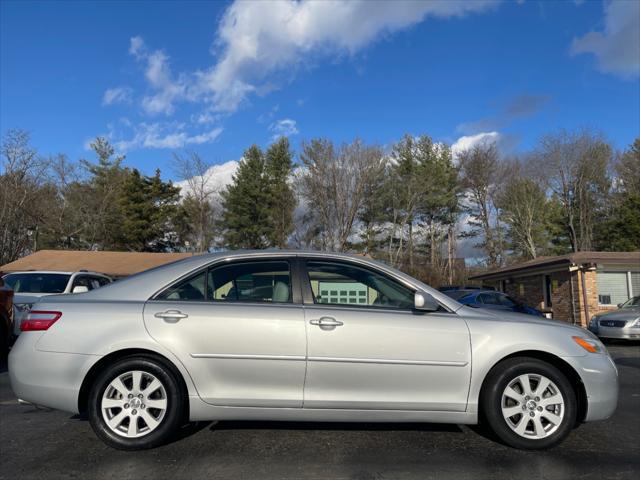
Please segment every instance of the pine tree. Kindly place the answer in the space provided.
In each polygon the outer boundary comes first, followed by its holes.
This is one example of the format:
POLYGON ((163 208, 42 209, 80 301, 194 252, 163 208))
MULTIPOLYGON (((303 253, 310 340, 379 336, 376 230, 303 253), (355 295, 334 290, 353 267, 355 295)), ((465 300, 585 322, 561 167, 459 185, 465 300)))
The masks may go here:
POLYGON ((160 177, 160 172, 156 171, 153 177, 142 176, 138 170, 128 170, 119 196, 117 204, 122 222, 120 226, 117 247, 128 250, 139 251, 164 251, 169 247, 165 239, 167 231, 171 229, 171 221, 176 212, 179 189, 170 182, 163 182, 160 177))
POLYGON ((222 194, 224 212, 223 216, 224 236, 225 245, 233 249, 243 248, 248 249, 261 249, 269 246, 269 238, 272 231, 269 206, 270 196, 265 173, 265 160, 262 152, 255 144, 245 152, 231 183, 222 194))
POLYGON ((84 201, 81 205, 83 225, 79 229, 86 245, 91 249, 113 249, 117 244, 122 222, 117 203, 127 172, 121 165, 124 160, 124 156, 115 154, 115 150, 105 138, 99 137, 90 145, 98 158, 97 165, 86 160, 81 160, 81 163, 91 176, 83 193, 84 201))
POLYGON ((290 182, 290 177, 293 169, 292 156, 287 137, 282 137, 271 145, 266 153, 265 176, 269 198, 268 202, 270 226, 268 237, 270 245, 280 248, 286 247, 288 239, 293 230, 293 212, 295 208, 295 198, 290 182))

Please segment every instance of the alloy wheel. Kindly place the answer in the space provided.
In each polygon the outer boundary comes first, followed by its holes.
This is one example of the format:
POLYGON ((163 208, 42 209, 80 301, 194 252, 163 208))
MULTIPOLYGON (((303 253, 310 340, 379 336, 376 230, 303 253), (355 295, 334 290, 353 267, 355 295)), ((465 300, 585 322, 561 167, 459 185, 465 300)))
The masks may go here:
POLYGON ((522 374, 510 381, 504 390, 501 401, 502 415, 509 427, 520 436, 529 439, 541 439, 552 435, 560 426, 563 420, 565 411, 565 400, 558 386, 548 378, 539 374, 522 374))
POLYGON ((160 380, 155 376, 145 371, 134 370, 120 374, 109 383, 104 391, 100 403, 100 407, 104 421, 110 430, 119 435, 128 438, 137 438, 147 435, 156 429, 161 423, 167 410, 168 403, 166 389, 160 380))

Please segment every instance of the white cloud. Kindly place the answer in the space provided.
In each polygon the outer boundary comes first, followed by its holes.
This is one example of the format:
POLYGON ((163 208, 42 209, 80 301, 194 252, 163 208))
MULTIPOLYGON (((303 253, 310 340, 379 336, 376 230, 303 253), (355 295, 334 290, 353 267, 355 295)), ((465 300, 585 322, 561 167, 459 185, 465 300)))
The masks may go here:
POLYGON ((196 115, 192 115, 191 118, 192 123, 201 124, 210 124, 214 122, 215 121, 219 120, 219 116, 217 115, 212 115, 211 113, 207 112, 203 112, 201 113, 196 115))
POLYGON ((217 60, 213 67, 176 76, 171 73, 168 56, 160 50, 151 51, 140 36, 131 37, 129 53, 144 65, 146 78, 153 92, 142 99, 142 105, 147 113, 171 115, 178 101, 207 102, 215 112, 233 113, 251 93, 265 95, 278 86, 267 78, 280 73, 288 75, 315 55, 323 57, 355 54, 379 38, 422 22, 427 17, 447 18, 464 16, 469 13, 483 11, 497 4, 500 0, 433 0, 429 1, 399 0, 391 2, 375 2, 364 0, 283 0, 248 2, 237 0, 226 9, 218 26, 212 51, 217 60))
POLYGON ((579 38, 574 38, 570 50, 570 55, 576 55, 586 53, 595 55, 599 70, 606 73, 611 73, 626 78, 634 78, 640 75, 640 3, 636 0, 618 0, 605 4, 604 30, 602 32, 592 31, 579 38))
POLYGON ((496 4, 496 0, 454 0, 374 2, 364 0, 302 1, 282 0, 267 2, 249 2, 235 1, 225 12, 219 26, 213 50, 218 56, 218 63, 201 77, 204 88, 211 92, 215 107, 222 111, 235 111, 248 94, 257 90, 261 81, 269 74, 293 67, 303 62, 310 54, 354 54, 383 35, 395 32, 419 23, 429 16, 441 18, 458 17, 468 13, 482 11, 496 4))
MULTIPOLYGON (((222 192, 226 186, 230 184, 237 169, 239 162, 235 160, 231 160, 219 165, 215 165, 209 168, 203 176, 176 182, 176 185, 181 188, 181 195, 184 196, 191 191, 190 185, 194 184, 199 185, 202 179, 205 179, 205 186, 207 190, 215 192, 222 192)), ((214 205, 220 203, 220 196, 213 196, 212 202, 214 205)))
POLYGON ((137 36, 130 39, 129 53, 145 66, 145 77, 150 86, 153 93, 142 98, 142 107, 150 115, 161 114, 170 115, 174 113, 176 102, 183 100, 194 100, 189 91, 194 82, 193 78, 184 74, 174 78, 170 68, 169 57, 160 50, 150 51, 141 37, 137 36))
POLYGON ((452 146, 451 148, 453 159, 456 161, 461 152, 462 152, 472 148, 477 145, 480 145, 488 143, 493 143, 497 144, 501 139, 500 133, 495 131, 490 132, 485 132, 474 135, 460 137, 452 146))
POLYGON ((176 149, 191 145, 196 145, 213 142, 224 130, 219 126, 211 130, 196 134, 191 134, 184 130, 184 124, 175 124, 163 125, 159 123, 142 123, 134 129, 134 134, 131 139, 115 141, 114 144, 118 150, 124 152, 143 148, 164 149, 176 149))
POLYGON ((273 133, 271 140, 274 141, 281 137, 289 137, 295 135, 299 133, 297 126, 297 122, 293 119, 285 118, 273 123, 269 126, 269 130, 273 133))
POLYGON ((106 106, 119 103, 130 104, 132 99, 132 89, 128 87, 116 87, 108 89, 104 92, 102 104, 106 106))
POLYGON ((141 55, 146 51, 146 47, 144 41, 140 36, 130 38, 130 44, 129 53, 137 57, 141 55))

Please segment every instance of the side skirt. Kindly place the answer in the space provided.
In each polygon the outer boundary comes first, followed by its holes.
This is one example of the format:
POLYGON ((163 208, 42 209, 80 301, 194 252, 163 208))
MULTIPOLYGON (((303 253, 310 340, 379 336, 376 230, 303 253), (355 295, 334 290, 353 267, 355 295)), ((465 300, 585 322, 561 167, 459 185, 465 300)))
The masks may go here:
POLYGON ((234 407, 214 406, 203 401, 197 396, 190 396, 190 421, 236 420, 257 421, 308 421, 331 422, 394 422, 403 423, 407 422, 430 423, 476 424, 478 420, 477 413, 467 412, 421 411, 393 410, 358 410, 336 409, 282 408, 234 407))

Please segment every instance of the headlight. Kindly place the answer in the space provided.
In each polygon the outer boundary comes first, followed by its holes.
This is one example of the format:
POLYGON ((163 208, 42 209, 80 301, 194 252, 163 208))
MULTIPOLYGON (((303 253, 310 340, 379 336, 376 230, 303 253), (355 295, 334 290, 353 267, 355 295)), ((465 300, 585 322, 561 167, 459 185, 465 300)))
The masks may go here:
POLYGON ((637 317, 634 322, 630 325, 633 328, 640 328, 640 317, 637 317))
POLYGON ((598 318, 598 317, 594 315, 591 319, 590 322, 590 326, 595 326, 597 324, 598 318))
POLYGON ((33 305, 32 303, 16 303, 18 304, 13 304, 16 309, 16 310, 22 313, 29 312, 31 309, 33 305))
POLYGON ((577 336, 573 336, 572 338, 576 344, 577 344, 585 350, 590 353, 603 353, 604 349, 601 343, 597 340, 590 338, 586 338, 577 336))

